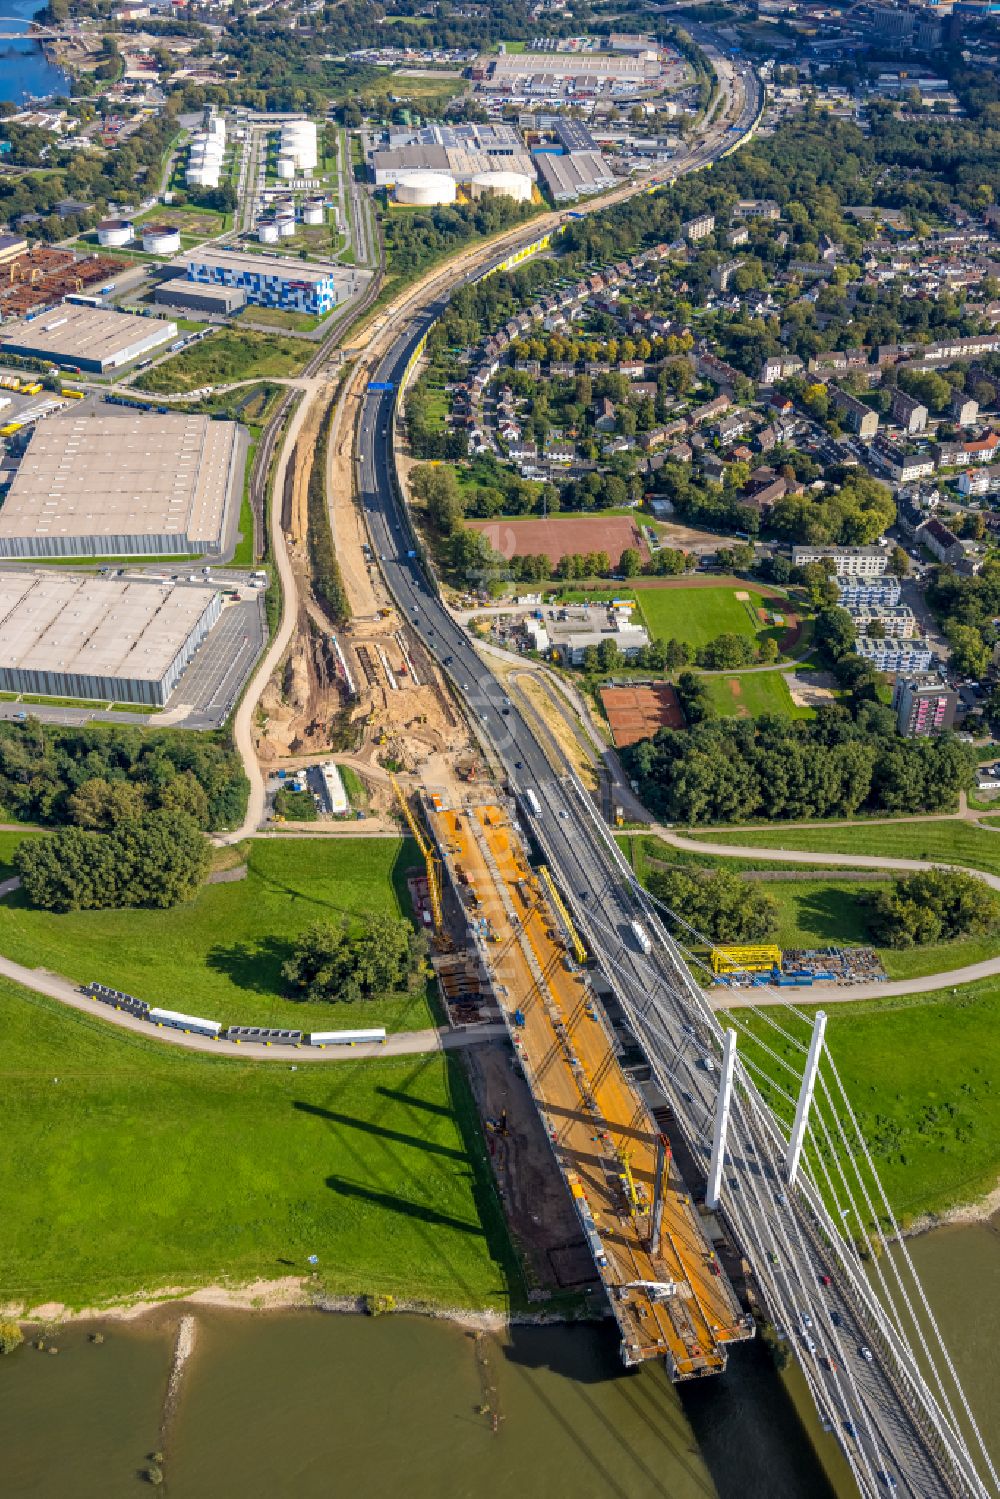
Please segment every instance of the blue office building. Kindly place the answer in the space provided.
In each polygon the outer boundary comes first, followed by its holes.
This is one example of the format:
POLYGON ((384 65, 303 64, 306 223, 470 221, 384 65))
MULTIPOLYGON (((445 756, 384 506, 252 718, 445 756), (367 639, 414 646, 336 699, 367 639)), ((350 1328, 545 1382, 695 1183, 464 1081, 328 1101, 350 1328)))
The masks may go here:
POLYGON ((302 261, 266 255, 233 253, 220 250, 199 252, 185 259, 186 274, 189 281, 235 287, 243 290, 248 304, 302 312, 322 316, 333 310, 338 303, 333 268, 317 266, 302 261))

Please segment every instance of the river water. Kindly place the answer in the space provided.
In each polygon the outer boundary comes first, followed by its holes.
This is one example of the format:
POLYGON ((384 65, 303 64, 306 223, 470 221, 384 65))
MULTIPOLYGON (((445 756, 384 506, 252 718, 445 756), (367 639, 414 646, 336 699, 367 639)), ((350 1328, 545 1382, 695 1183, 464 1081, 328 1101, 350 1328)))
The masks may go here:
MULTIPOLYGON (((168 1306, 139 1324, 103 1324, 104 1344, 90 1342, 94 1324, 72 1326, 52 1336, 59 1357, 27 1347, 0 1363, 0 1437, 5 1493, 16 1499, 123 1499, 143 1492, 142 1473, 151 1453, 164 1449, 165 1492, 173 1499, 377 1498, 394 1493, 425 1499, 713 1499, 833 1499, 806 1432, 759 1344, 736 1350, 726 1376, 677 1391, 655 1366, 624 1373, 611 1327, 518 1328, 506 1337, 476 1335, 445 1322, 395 1315, 374 1319, 313 1313, 246 1314, 198 1309, 198 1338, 168 1432, 159 1429, 179 1311, 168 1306)), ((912 1252, 982 1425, 995 1436, 1000 1395, 1000 1223, 942 1230, 913 1241, 912 1252)))
MULTIPOLYGON (((33 98, 47 97, 56 94, 69 94, 70 79, 59 69, 50 64, 38 41, 0 41, 0 100, 22 104, 33 98)), ((43 8, 43 0, 0 0, 0 32, 27 30, 29 20, 43 8)))

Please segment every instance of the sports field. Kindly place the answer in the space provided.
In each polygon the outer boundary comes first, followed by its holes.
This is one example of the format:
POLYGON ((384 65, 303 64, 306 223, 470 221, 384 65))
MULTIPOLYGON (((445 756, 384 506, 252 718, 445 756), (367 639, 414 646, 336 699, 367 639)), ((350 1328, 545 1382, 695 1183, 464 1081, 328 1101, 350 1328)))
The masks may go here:
POLYGON ((653 735, 660 727, 683 728, 684 719, 673 687, 668 684, 652 686, 602 688, 600 694, 616 747, 621 748, 653 735))
MULTIPOLYGON (((286 998, 281 969, 299 932, 316 921, 336 922, 367 910, 410 914, 405 882, 406 871, 421 864, 413 842, 393 838, 253 840, 246 845, 247 873, 243 880, 203 886, 194 902, 170 910, 78 911, 63 914, 31 909, 19 891, 0 901, 0 954, 31 967, 43 967, 83 983, 96 979, 154 1004, 224 1022, 309 1029, 383 1025, 390 1031, 422 1029, 434 1023, 429 992, 346 1004, 310 1004, 286 998)), ((4 834, 0 857, 9 858, 17 834, 4 834)))
POLYGON ((792 718, 812 717, 812 710, 807 707, 798 707, 794 703, 782 670, 764 671, 752 671, 724 674, 705 674, 701 678, 720 717, 757 717, 767 714, 777 714, 792 718))
POLYGON ((617 567, 622 551, 634 547, 644 558, 648 556, 648 550, 632 517, 619 515, 595 516, 564 515, 550 518, 519 518, 496 521, 469 521, 470 527, 485 534, 494 550, 507 559, 517 555, 545 555, 553 565, 566 555, 606 551, 613 567, 617 567))
POLYGON ((741 585, 737 587, 727 586, 650 587, 636 588, 635 594, 647 628, 652 637, 663 640, 676 639, 695 647, 703 645, 726 632, 754 638, 763 626, 754 613, 764 600, 752 587, 741 585))

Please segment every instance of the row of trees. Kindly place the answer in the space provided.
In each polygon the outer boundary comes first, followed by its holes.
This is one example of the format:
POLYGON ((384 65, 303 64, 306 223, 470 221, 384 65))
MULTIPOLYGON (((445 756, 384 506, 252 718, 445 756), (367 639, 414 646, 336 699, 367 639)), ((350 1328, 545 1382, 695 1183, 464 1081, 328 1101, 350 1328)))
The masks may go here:
POLYGON ((33 906, 58 912, 131 907, 170 907, 193 899, 209 867, 209 845, 193 820, 184 814, 161 810, 119 823, 108 833, 87 831, 78 827, 62 828, 49 837, 26 838, 15 849, 14 863, 27 899, 33 906))
POLYGON ((842 706, 823 706, 810 722, 769 715, 755 720, 707 720, 681 732, 667 728, 623 751, 623 758, 646 806, 663 820, 688 824, 843 817, 878 811, 917 813, 952 809, 961 790, 970 787, 976 770, 973 750, 949 735, 933 739, 904 740, 896 734, 893 713, 876 703, 862 702, 854 716, 842 706))
POLYGON ((15 819, 53 825, 71 823, 88 830, 106 830, 154 811, 181 813, 205 831, 237 825, 245 812, 249 786, 240 760, 222 736, 181 730, 148 730, 115 725, 92 724, 76 727, 45 724, 31 717, 22 723, 0 721, 0 803, 15 819))

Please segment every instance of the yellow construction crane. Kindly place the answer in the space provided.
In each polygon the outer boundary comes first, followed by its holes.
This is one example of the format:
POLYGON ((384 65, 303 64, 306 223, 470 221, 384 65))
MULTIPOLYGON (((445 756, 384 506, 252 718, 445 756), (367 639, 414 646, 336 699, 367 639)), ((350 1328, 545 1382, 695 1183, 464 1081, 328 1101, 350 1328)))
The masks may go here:
POLYGON ((431 908, 435 932, 440 933, 443 926, 443 919, 439 865, 433 849, 424 834, 411 808, 397 777, 393 774, 391 778, 393 788, 409 827, 424 859, 431 908))
POLYGON ((569 937, 575 957, 579 963, 584 964, 587 960, 588 954, 578 934, 565 904, 557 889, 547 866, 539 866, 539 873, 545 885, 552 902, 561 917, 569 937))

